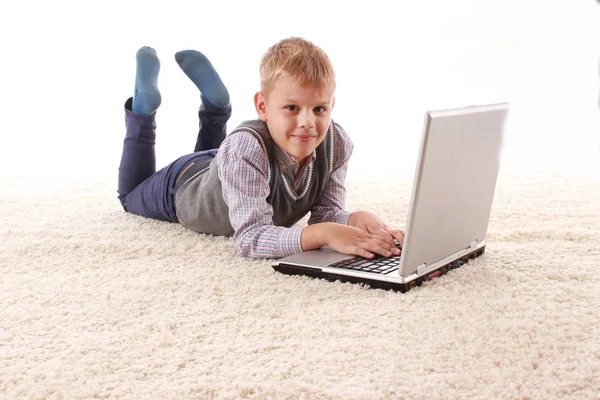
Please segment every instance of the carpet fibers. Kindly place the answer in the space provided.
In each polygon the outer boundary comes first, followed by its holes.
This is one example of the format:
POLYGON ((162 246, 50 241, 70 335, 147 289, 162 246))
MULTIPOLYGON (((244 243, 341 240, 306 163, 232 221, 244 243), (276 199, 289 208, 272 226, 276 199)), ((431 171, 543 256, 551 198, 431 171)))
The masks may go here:
MULTIPOLYGON (((0 398, 265 399, 468 399, 472 398, 541 399, 557 398, 600 399, 600 180, 543 173, 524 176, 500 175, 488 233, 486 254, 464 266, 405 294, 274 273, 268 260, 244 260, 236 252, 230 239, 199 235, 180 226, 125 214, 117 202, 115 182, 2 178, 0 198, 0 398)), ((371 209, 395 226, 404 227, 412 179, 386 185, 391 179, 364 179, 349 180, 348 210, 371 209)))

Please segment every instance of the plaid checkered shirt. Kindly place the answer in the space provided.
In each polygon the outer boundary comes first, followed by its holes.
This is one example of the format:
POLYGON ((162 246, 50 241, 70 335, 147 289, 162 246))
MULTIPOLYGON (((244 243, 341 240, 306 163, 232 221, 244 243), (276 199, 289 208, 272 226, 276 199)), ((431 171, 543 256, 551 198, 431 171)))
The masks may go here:
MULTIPOLYGON (((256 258, 280 258, 302 251, 301 242, 301 234, 304 227, 299 226, 285 227, 273 225, 273 208, 266 200, 270 193, 269 180, 269 161, 261 145, 255 136, 247 132, 238 132, 228 136, 222 144, 216 157, 223 194, 223 198, 229 209, 230 222, 235 231, 233 238, 236 249, 241 255, 256 258)), ((344 210, 345 204, 346 190, 344 185, 348 164, 353 148, 353 143, 340 126, 336 124, 335 150, 333 154, 333 168, 324 192, 311 209, 308 224, 331 222, 346 224, 351 213, 344 210)), ((296 160, 275 144, 275 157, 279 171, 272 171, 280 174, 283 181, 292 198, 299 196, 311 183, 311 173, 315 159, 316 151, 301 168, 296 160)))

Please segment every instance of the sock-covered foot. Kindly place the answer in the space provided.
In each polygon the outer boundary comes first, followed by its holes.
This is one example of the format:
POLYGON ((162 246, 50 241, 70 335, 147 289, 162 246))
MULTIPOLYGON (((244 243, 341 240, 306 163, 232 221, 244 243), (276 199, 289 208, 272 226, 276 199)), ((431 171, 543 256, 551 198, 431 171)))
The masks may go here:
POLYGON ((229 94, 220 77, 206 56, 199 52, 194 50, 186 50, 175 53, 175 58, 177 62, 186 75, 191 79, 198 88, 204 97, 213 104, 219 107, 225 107, 229 105, 229 94))
POLYGON ((155 50, 150 47, 144 46, 137 51, 136 58, 136 80, 132 110, 136 113, 146 115, 151 115, 157 110, 161 103, 161 96, 157 84, 158 76, 160 68, 160 62, 155 50))

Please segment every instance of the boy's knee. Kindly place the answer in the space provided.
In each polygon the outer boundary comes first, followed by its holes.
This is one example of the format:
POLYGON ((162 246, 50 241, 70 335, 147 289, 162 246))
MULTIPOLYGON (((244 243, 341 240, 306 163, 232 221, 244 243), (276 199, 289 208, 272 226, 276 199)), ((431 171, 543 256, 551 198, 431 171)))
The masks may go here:
POLYGON ((123 196, 119 195, 118 198, 124 210, 124 211, 128 211, 126 207, 126 196, 123 196))

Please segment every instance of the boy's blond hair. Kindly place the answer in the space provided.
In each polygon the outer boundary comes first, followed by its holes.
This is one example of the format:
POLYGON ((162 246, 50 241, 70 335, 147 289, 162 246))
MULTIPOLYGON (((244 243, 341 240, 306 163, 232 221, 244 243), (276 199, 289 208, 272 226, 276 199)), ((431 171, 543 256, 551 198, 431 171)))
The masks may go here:
POLYGON ((335 74, 327 54, 320 48, 311 42, 297 37, 293 37, 280 41, 269 48, 261 60, 260 67, 261 91, 266 97, 277 81, 282 78, 291 78, 298 87, 309 87, 318 88, 330 86, 335 90, 335 74))

